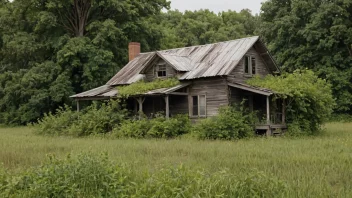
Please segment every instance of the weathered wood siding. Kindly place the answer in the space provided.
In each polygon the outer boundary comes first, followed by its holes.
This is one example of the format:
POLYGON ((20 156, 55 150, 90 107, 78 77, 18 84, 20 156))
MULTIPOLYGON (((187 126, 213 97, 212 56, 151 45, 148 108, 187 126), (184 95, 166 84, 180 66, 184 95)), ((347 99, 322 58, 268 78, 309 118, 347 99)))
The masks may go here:
MULTIPOLYGON (((152 64, 148 69, 146 72, 146 77, 147 81, 152 81, 157 78, 156 68, 158 63, 163 62, 165 61, 160 58, 158 59, 152 63, 152 64)), ((167 64, 166 65, 166 73, 168 78, 175 77, 177 75, 177 71, 171 66, 167 64)))
MULTIPOLYGON (((256 75, 262 76, 262 77, 267 75, 271 73, 267 66, 266 66, 264 61, 256 50, 252 47, 246 54, 247 56, 251 56, 255 57, 256 61, 256 75)), ((245 74, 244 71, 244 62, 245 64, 244 58, 246 57, 244 57, 230 74, 228 77, 227 77, 230 82, 244 82, 248 79, 252 77, 247 74, 245 74)))
POLYGON ((225 78, 213 77, 209 78, 194 80, 189 90, 189 108, 192 108, 192 96, 202 95, 206 95, 206 113, 207 117, 209 117, 217 115, 220 107, 223 106, 229 105, 228 88, 228 86, 225 78))

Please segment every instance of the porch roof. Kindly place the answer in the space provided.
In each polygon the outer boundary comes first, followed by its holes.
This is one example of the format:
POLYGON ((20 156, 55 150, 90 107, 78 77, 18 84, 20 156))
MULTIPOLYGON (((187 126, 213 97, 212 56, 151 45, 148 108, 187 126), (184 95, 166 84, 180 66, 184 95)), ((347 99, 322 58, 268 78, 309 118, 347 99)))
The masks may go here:
POLYGON ((240 89, 254 93, 261 94, 261 95, 270 96, 274 94, 274 93, 276 93, 271 90, 263 88, 257 87, 242 83, 235 82, 231 82, 231 84, 229 81, 228 85, 231 87, 237 88, 240 89))
MULTIPOLYGON (((99 87, 82 93, 71 96, 71 98, 73 98, 77 100, 93 100, 91 99, 100 100, 98 99, 103 100, 111 98, 118 98, 119 96, 118 91, 118 87, 116 86, 105 85, 100 87, 99 87)), ((185 83, 169 88, 164 88, 152 90, 145 93, 136 95, 137 96, 147 96, 164 95, 171 94, 176 91, 180 89, 184 88, 190 85, 190 83, 185 83)))

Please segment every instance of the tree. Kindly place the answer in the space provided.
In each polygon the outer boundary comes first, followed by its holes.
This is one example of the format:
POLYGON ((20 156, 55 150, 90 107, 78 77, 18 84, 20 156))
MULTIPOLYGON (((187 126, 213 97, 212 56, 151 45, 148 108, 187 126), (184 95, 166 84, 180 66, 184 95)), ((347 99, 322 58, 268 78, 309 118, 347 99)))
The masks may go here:
POLYGON ((72 94, 88 90, 102 85, 123 66, 127 63, 127 47, 129 41, 138 41, 142 43, 143 50, 148 51, 159 49, 161 31, 148 21, 149 17, 160 13, 161 9, 168 8, 170 3, 165 0, 153 0, 149 1, 129 0, 18 0, 11 2, 1 0, 0 9, 0 123, 23 124, 34 121, 45 113, 52 112, 58 107, 72 102, 68 97, 72 94))
POLYGON ((254 35, 256 20, 257 22, 257 17, 253 16, 249 10, 242 10, 241 12, 231 11, 223 12, 216 14, 213 12, 208 10, 186 11, 183 13, 177 10, 173 11, 169 11, 156 16, 151 20, 163 31, 163 35, 161 42, 162 49, 166 49, 189 46, 200 45, 211 43, 231 40, 247 36, 251 36, 254 35))
POLYGON ((337 97, 337 106, 336 110, 339 112, 352 112, 352 84, 352 52, 351 48, 352 40, 352 2, 343 0, 328 1, 314 0, 288 0, 284 1, 278 0, 270 0, 262 4, 262 8, 260 33, 268 44, 276 59, 284 71, 292 72, 297 69, 302 69, 306 68, 313 69, 319 76, 327 79, 332 83, 334 95, 337 97))

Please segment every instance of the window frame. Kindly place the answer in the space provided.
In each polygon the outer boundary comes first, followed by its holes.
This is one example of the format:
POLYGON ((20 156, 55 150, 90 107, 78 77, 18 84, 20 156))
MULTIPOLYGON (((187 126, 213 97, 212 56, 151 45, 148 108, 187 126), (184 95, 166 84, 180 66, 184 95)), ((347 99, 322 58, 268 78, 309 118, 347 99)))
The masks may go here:
POLYGON ((251 77, 257 74, 257 58, 255 56, 251 55, 245 55, 244 60, 244 69, 243 71, 245 76, 247 76, 251 77), (247 64, 248 62, 248 66, 247 68, 247 64), (253 71, 254 68, 254 73, 253 71), (254 65, 253 63, 254 61, 254 65))
POLYGON ((161 63, 163 64, 157 64, 156 71, 156 76, 159 78, 166 78, 167 76, 167 67, 166 63, 161 63), (159 72, 163 72, 161 73, 166 75, 159 75, 159 72), (161 70, 160 67, 164 68, 161 70))
POLYGON ((190 113, 190 117, 195 118, 206 118, 207 116, 207 98, 206 94, 201 94, 197 95, 191 95, 191 102, 190 113), (201 106, 200 103, 201 97, 204 97, 204 105, 201 106), (194 100, 196 96, 197 100, 197 104, 195 107, 194 103, 194 100), (197 113, 195 114, 194 110, 196 109, 194 108, 197 107, 197 113), (202 116, 201 113, 203 107, 204 113, 202 116))

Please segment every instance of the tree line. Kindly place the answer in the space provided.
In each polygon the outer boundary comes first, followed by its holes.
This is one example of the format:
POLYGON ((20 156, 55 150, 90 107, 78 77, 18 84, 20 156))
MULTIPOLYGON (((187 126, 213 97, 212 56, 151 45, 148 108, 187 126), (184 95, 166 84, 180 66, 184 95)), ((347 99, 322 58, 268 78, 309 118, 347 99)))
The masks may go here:
POLYGON ((225 12, 215 13, 208 10, 202 10, 182 12, 170 9, 170 3, 166 0, 151 0, 147 1, 127 0, 17 0, 12 1, 0 0, 0 123, 11 124, 24 124, 35 121, 46 113, 51 112, 64 104, 73 105, 70 95, 103 85, 120 69, 128 62, 127 47, 130 41, 141 42, 142 51, 149 51, 205 44, 235 39, 259 34, 267 44, 277 61, 284 71, 291 72, 297 69, 309 68, 315 71, 321 77, 328 79, 333 85, 333 90, 337 100, 337 112, 350 113, 352 106, 351 96, 352 92, 351 81, 352 75, 351 62, 352 52, 351 45, 352 33, 351 24, 352 2, 341 0, 331 1, 307 0, 270 0, 262 4, 262 12, 258 15, 253 15, 249 9, 238 12, 229 10, 225 12))

